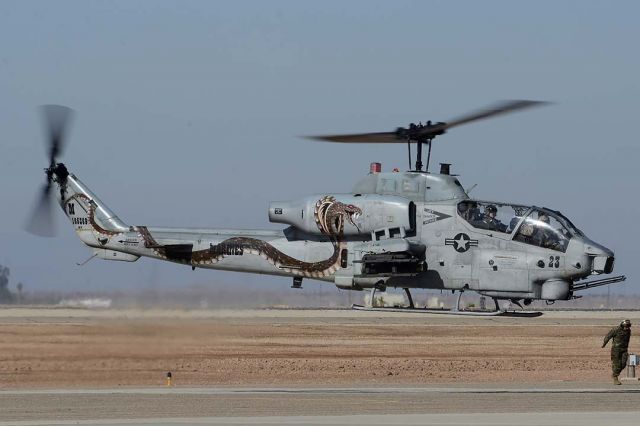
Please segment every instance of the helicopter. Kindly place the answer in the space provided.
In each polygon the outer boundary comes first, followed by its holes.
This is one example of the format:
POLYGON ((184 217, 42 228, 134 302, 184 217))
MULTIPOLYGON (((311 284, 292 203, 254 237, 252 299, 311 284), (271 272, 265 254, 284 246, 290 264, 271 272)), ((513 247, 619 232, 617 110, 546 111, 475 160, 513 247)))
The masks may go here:
POLYGON ((497 103, 446 122, 415 123, 388 132, 309 136, 310 139, 339 143, 376 143, 407 144, 411 166, 411 147, 415 145, 416 156, 415 167, 405 172, 382 172, 380 163, 372 163, 369 171, 349 192, 313 194, 295 200, 271 202, 268 207, 269 222, 287 225, 281 230, 204 229, 155 227, 126 224, 57 158, 62 154, 72 109, 58 105, 42 106, 48 136, 49 166, 45 169, 46 181, 25 229, 37 235, 52 236, 52 203, 57 203, 66 215, 80 240, 94 252, 90 259, 131 262, 146 257, 196 268, 274 275, 292 278, 292 288, 302 288, 303 279, 320 280, 343 290, 371 291, 368 306, 352 305, 354 309, 429 312, 414 305, 411 290, 424 289, 458 292, 457 306, 447 313, 479 315, 500 315, 508 312, 500 307, 500 301, 509 301, 522 308, 539 299, 549 304, 581 297, 575 293, 591 288, 625 281, 625 275, 588 280, 588 277, 612 274, 615 260, 613 251, 590 239, 559 211, 544 207, 472 199, 457 177, 450 173, 450 163, 441 163, 439 174, 429 171, 432 141, 455 127, 496 116, 547 104, 539 101, 511 100, 497 103), (389 288, 404 289, 409 305, 397 308, 374 307, 375 293, 389 288), (494 300, 495 309, 481 312, 460 310, 460 298, 466 290, 494 300), (422 161, 425 147, 427 151, 426 165, 422 161))

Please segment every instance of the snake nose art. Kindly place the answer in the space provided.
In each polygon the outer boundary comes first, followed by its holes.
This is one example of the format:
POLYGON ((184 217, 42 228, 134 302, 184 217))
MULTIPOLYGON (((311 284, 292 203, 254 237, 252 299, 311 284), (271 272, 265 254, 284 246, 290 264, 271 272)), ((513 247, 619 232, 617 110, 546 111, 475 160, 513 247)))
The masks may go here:
POLYGON ((271 202, 269 208, 269 222, 287 224, 312 234, 323 234, 329 236, 335 236, 339 234, 346 236, 367 236, 377 230, 387 227, 401 227, 412 231, 415 226, 415 209, 412 202, 402 197, 388 196, 382 196, 375 194, 350 195, 337 194, 333 195, 320 195, 307 197, 294 201, 281 201, 271 202))

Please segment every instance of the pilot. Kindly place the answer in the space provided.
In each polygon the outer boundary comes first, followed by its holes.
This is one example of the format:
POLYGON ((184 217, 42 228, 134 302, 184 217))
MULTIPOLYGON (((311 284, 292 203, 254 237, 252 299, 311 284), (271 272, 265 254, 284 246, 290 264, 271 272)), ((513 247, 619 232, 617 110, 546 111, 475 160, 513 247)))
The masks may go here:
POLYGON ((477 202, 461 202, 458 207, 460 215, 467 221, 471 223, 480 220, 479 217, 481 216, 477 207, 477 202))
POLYGON ((546 248, 550 248, 555 249, 559 247, 560 241, 556 233, 552 229, 550 225, 550 219, 548 215, 544 212, 540 211, 538 214, 538 219, 539 223, 537 231, 534 237, 536 243, 541 247, 546 248))
POLYGON ((613 385, 621 385, 619 378, 620 373, 626 366, 628 354, 628 346, 631 334, 631 322, 628 318, 621 322, 619 326, 611 329, 604 339, 602 346, 603 349, 612 338, 613 340, 611 350, 612 371, 613 385))
POLYGON ((506 232, 507 226, 500 221, 496 219, 497 209, 495 205, 486 205, 482 221, 478 226, 484 229, 493 230, 502 232, 506 232))
POLYGON ((510 233, 514 230, 521 219, 521 216, 514 216, 510 221, 508 228, 508 232, 510 233))
POLYGON ((530 218, 527 218, 521 226, 517 234, 515 235, 514 240, 529 244, 535 244, 533 237, 536 231, 536 227, 532 222, 530 218))

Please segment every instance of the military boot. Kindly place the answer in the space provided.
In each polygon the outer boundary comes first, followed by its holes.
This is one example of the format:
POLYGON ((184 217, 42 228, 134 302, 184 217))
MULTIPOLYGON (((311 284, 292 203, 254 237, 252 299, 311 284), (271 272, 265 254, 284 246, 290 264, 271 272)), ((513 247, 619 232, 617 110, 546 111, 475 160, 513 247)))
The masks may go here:
POLYGON ((613 384, 616 385, 620 385, 622 384, 619 380, 618 376, 613 376, 613 384))

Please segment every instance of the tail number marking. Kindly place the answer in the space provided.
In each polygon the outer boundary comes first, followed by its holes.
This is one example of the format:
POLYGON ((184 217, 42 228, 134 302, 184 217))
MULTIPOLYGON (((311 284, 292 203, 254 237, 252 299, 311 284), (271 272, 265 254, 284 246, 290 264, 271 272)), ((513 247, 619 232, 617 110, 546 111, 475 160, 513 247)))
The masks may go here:
POLYGON ((75 215, 75 207, 74 203, 68 203, 68 207, 67 207, 69 215, 75 215))

